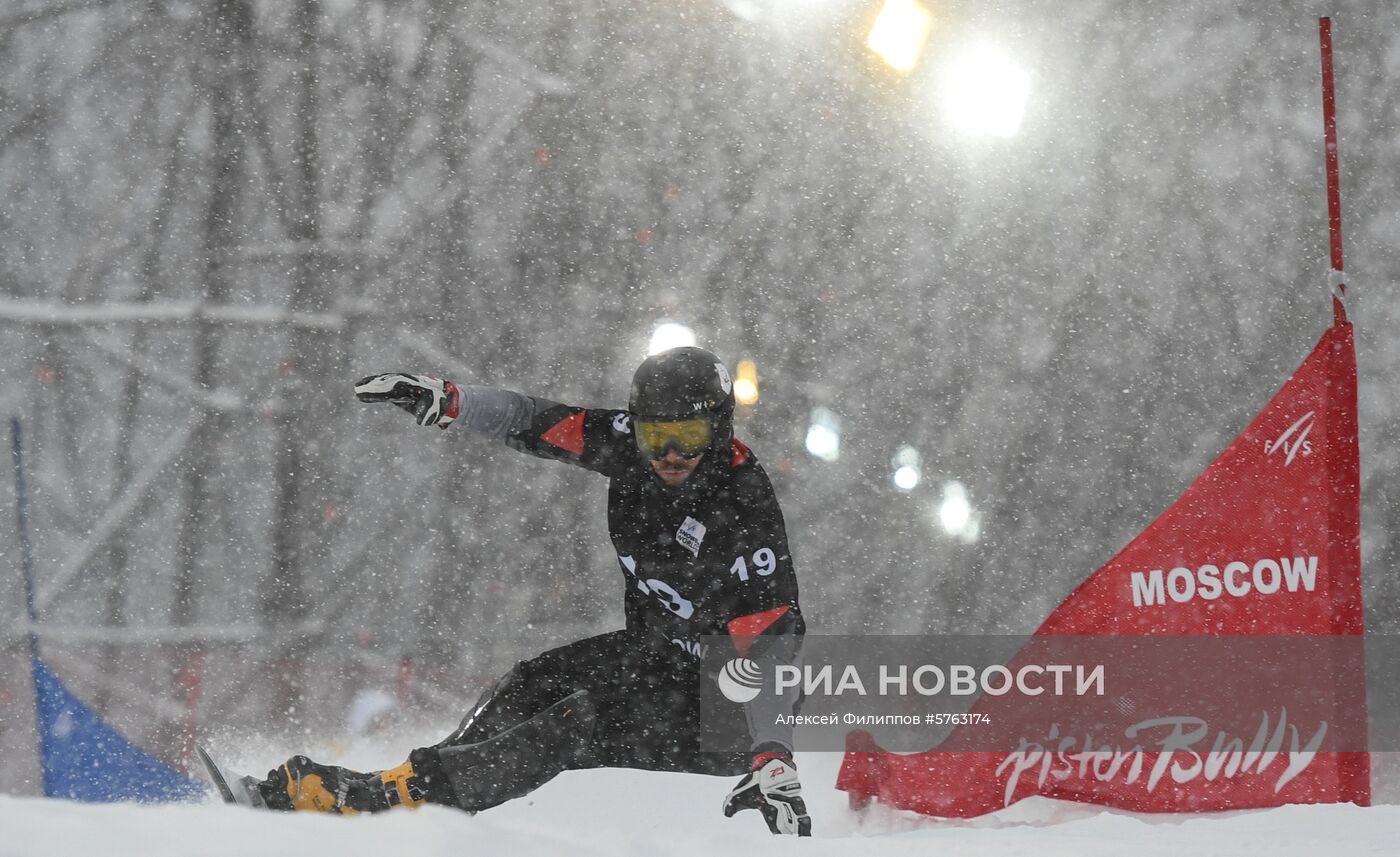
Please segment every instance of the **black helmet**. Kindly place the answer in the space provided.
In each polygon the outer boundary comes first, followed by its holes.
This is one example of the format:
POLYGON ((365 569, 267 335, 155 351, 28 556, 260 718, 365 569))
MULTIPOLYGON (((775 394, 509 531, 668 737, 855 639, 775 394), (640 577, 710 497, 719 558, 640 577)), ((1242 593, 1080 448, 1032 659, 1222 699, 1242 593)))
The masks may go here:
POLYGON ((634 373, 628 407, 634 418, 660 420, 687 419, 702 415, 710 420, 712 428, 711 448, 728 449, 732 436, 732 420, 735 403, 732 380, 723 362, 708 350, 692 346, 681 346, 657 353, 647 358, 634 373))

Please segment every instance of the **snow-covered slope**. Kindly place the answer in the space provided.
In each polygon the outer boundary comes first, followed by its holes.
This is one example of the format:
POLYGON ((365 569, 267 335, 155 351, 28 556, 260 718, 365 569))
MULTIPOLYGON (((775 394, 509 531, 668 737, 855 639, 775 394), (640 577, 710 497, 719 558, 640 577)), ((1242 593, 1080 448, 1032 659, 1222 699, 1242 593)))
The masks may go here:
POLYGON ((1231 855, 1393 855, 1400 807, 1294 806, 1270 810, 1189 816, 1136 815, 1041 799, 1028 800, 995 815, 968 822, 939 821, 877 808, 860 815, 847 810, 844 795, 833 789, 839 754, 806 754, 798 758, 815 827, 815 839, 802 842, 771 837, 755 812, 725 820, 718 809, 729 780, 689 775, 610 770, 566 773, 527 798, 475 816, 436 807, 357 818, 261 813, 215 803, 182 806, 94 805, 0 795, 0 856, 89 857, 219 855, 393 854, 426 857, 475 855, 653 857, 664 854, 712 857, 717 854, 792 853, 846 857, 908 857, 912 854, 1078 857, 1086 855, 1231 855))

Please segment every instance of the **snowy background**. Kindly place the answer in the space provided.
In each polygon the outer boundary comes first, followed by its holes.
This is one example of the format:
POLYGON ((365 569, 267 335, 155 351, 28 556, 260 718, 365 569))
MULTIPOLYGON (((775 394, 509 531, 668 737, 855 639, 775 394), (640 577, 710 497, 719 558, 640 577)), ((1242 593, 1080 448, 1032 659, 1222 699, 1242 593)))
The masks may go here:
MULTIPOLYGON (((1400 19, 1391 2, 956 2, 942 4, 923 64, 901 77, 874 60, 861 42, 878 4, 864 0, 603 0, 449 3, 438 0, 15 0, 0 10, 0 412, 26 421, 43 650, 71 687, 135 740, 177 763, 190 715, 205 734, 259 733, 270 752, 373 729, 373 719, 445 724, 515 659, 621 623, 621 584, 605 533, 603 480, 450 432, 420 430, 395 410, 356 407, 349 385, 374 370, 417 369, 588 405, 618 406, 658 320, 684 321, 724 359, 756 361, 762 397, 736 429, 767 466, 783 501, 812 633, 1024 633, 1173 499, 1286 379, 1330 321, 1316 17, 1335 16, 1346 258, 1360 363, 1365 588, 1371 630, 1400 632, 1400 447, 1400 300, 1400 99, 1400 19), (1030 74, 1025 116, 1014 137, 972 137, 954 130, 938 97, 943 61, 979 39, 995 44, 1030 74), (976 538, 948 538, 935 515, 949 480, 963 484, 980 523, 976 538), (802 446, 813 407, 841 417, 841 458, 819 462, 802 446), (891 484, 891 457, 906 444, 922 453, 923 483, 906 493, 891 484)), ((38 793, 12 484, 0 478, 0 792, 38 793)), ((1288 825, 1363 829, 1341 808, 1303 809, 1200 829, 1298 844, 1288 825)), ((61 811, 6 797, 0 827, 61 811)), ((1074 822, 1085 837, 1143 822, 1099 813, 1074 822)), ((713 788, 676 806, 710 818, 713 788)), ((629 792, 656 792, 646 775, 620 774, 629 792)), ((187 829, 230 823, 190 809, 187 829)), ((103 810, 138 829, 147 810, 103 810)), ((387 839, 402 821, 373 822, 387 839)))

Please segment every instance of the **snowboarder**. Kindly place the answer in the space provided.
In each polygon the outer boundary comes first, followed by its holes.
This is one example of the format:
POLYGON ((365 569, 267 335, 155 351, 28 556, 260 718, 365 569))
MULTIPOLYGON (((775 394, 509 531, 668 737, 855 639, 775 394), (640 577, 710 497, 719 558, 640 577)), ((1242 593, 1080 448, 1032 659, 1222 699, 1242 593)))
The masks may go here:
POLYGON ((733 710, 734 723, 701 722, 700 703, 703 639, 720 637, 739 655, 762 664, 797 663, 804 623, 782 515, 770 481, 751 451, 731 433, 735 399, 729 374, 716 355, 697 347, 680 347, 648 357, 633 375, 628 410, 584 409, 488 386, 461 386, 430 376, 388 372, 364 378, 354 388, 360 402, 389 402, 413 414, 419 425, 446 428, 455 422, 535 456, 572 463, 609 477, 608 525, 625 584, 625 629, 581 640, 522 661, 486 692, 454 732, 438 744, 413 750, 402 766, 365 774, 294 756, 259 782, 245 778, 254 800, 274 809, 354 813, 434 803, 477 812, 527 793, 567 768, 620 767, 742 776, 722 802, 724 815, 756 807, 774 833, 810 835, 810 824, 792 755, 792 729, 781 724, 799 703, 795 689, 783 697, 765 693, 733 710), (739 734, 743 743, 726 752, 712 735, 739 734))

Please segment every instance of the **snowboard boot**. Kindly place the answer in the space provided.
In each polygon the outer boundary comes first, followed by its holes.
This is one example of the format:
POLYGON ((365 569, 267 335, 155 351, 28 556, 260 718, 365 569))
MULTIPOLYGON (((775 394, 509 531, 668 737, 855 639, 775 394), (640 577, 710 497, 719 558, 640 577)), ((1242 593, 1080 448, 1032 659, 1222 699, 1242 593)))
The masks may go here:
MULTIPOLYGON (((291 758, 256 786, 267 808, 291 811, 312 811, 351 815, 363 812, 378 812, 401 806, 417 808, 427 800, 425 777, 414 770, 414 761, 408 761, 394 769, 367 774, 339 767, 319 764, 307 757, 298 755, 291 758)), ((423 751, 415 751, 414 756, 419 756, 423 751)))

